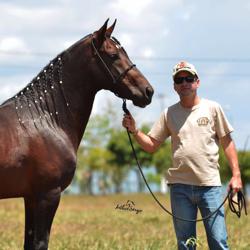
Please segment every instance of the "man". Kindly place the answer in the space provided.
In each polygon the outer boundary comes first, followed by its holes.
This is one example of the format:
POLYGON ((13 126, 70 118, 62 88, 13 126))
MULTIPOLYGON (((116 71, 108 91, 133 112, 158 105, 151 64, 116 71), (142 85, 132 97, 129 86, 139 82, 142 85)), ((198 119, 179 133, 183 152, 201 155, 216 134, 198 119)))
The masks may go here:
MULTIPOLYGON (((123 126, 127 128, 134 136, 136 140, 145 151, 152 153, 156 151, 161 144, 167 137, 171 136, 173 166, 169 168, 167 176, 167 181, 170 188, 170 192, 172 212, 179 217, 192 220, 197 218, 197 210, 199 209, 203 218, 208 215, 217 208, 222 202, 221 181, 220 180, 218 159, 219 143, 221 144, 232 171, 232 177, 229 183, 229 188, 236 192, 242 188, 242 184, 241 177, 235 145, 230 135, 233 130, 226 118, 220 105, 215 102, 200 98, 197 93, 200 83, 198 74, 194 66, 187 62, 180 62, 174 67, 173 72, 174 89, 179 96, 180 100, 179 102, 164 110, 158 120, 147 135, 137 129, 134 119, 131 115, 125 115, 123 121, 123 126)), ((217 214, 204 222, 209 247, 211 250, 224 249, 228 249, 226 229, 223 206, 217 214)), ((177 219, 173 219, 178 245, 178 249, 189 249, 186 243, 189 238, 196 237, 196 223, 182 221, 177 219)))

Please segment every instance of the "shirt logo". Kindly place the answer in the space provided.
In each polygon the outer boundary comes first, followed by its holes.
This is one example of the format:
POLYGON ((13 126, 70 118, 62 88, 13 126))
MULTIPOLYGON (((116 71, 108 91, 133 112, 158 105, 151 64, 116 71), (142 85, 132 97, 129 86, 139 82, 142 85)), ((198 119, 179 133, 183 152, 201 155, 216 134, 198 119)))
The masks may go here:
POLYGON ((198 126, 207 126, 209 122, 209 119, 206 117, 202 117, 197 120, 198 126))

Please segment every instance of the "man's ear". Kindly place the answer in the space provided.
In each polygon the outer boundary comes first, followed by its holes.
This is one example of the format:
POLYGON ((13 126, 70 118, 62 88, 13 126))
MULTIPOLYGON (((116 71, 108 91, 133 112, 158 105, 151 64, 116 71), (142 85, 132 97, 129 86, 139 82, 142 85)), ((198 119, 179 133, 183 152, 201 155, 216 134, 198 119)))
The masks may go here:
POLYGON ((200 84, 200 81, 198 77, 197 81, 197 85, 199 88, 200 84))
POLYGON ((174 82, 173 84, 174 90, 177 92, 176 84, 174 82))
POLYGON ((98 48, 96 49, 100 49, 106 37, 107 26, 109 19, 107 19, 103 25, 99 30, 94 32, 93 37, 94 35, 94 40, 95 46, 98 48))

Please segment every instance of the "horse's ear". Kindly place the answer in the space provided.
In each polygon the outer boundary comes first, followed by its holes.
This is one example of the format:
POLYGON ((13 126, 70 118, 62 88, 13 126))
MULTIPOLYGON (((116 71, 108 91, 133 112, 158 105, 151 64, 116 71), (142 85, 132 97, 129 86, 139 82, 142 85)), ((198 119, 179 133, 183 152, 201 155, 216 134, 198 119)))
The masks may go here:
POLYGON ((110 37, 113 31, 116 24, 117 19, 115 19, 114 23, 107 29, 106 33, 106 37, 110 37))
POLYGON ((110 18, 108 18, 103 25, 98 31, 94 32, 95 44, 97 48, 100 48, 102 45, 105 39, 106 35, 107 26, 109 19, 110 18))

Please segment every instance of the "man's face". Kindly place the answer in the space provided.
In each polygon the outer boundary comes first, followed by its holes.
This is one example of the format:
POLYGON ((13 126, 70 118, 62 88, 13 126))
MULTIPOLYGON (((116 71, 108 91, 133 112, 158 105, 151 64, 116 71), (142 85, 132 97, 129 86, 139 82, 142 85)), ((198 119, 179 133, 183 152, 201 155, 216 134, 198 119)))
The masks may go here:
POLYGON ((174 88, 180 97, 191 96, 192 96, 196 95, 198 87, 199 87, 200 83, 199 79, 195 76, 194 76, 190 73, 186 71, 182 71, 177 74, 174 79, 174 88))

